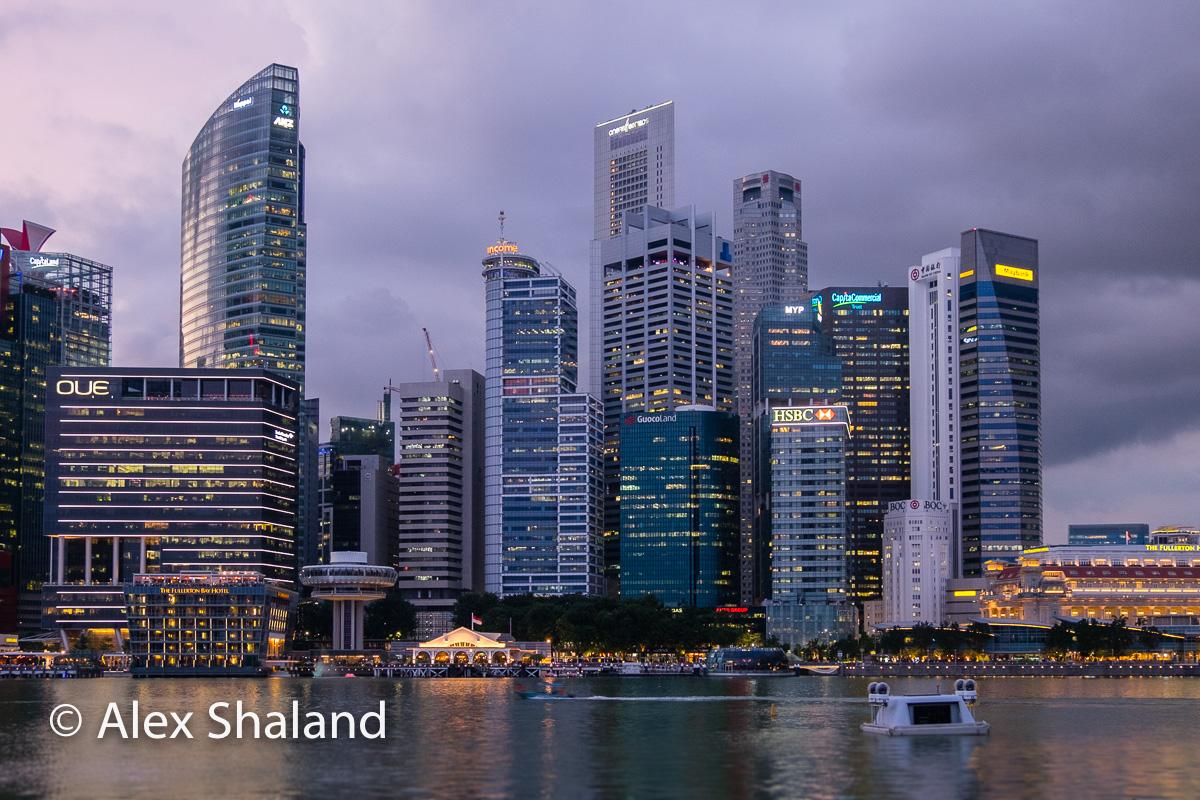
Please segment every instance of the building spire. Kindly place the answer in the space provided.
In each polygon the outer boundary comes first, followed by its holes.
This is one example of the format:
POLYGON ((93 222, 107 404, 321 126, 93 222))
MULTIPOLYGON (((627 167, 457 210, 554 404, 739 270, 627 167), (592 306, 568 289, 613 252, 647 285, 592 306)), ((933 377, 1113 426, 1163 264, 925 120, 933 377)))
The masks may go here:
POLYGON ((505 225, 506 217, 504 210, 500 210, 498 218, 499 223, 500 233, 499 239, 501 242, 505 241, 504 234, 504 229, 505 225))

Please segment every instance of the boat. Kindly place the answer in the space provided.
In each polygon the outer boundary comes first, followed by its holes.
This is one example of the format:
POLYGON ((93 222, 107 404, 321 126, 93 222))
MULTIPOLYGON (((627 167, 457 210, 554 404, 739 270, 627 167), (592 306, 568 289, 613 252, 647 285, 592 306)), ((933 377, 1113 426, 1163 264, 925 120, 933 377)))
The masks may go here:
POLYGON ((913 695, 909 696, 892 695, 887 682, 872 682, 868 688, 868 699, 872 716, 871 721, 861 725, 862 730, 869 733, 893 736, 928 735, 986 735, 990 728, 988 723, 974 719, 972 708, 977 699, 976 682, 970 679, 957 679, 954 694, 913 695))
POLYGON ((618 665, 617 674, 624 676, 633 675, 640 675, 644 673, 644 668, 642 664, 638 662, 622 662, 618 665))

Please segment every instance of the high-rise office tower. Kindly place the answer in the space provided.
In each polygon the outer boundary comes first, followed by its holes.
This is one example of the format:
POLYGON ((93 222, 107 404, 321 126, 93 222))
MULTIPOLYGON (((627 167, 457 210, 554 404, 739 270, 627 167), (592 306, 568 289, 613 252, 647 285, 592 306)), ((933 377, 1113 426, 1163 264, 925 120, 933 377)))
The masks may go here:
POLYGON ((737 411, 741 422, 741 515, 740 524, 741 594, 743 603, 753 603, 755 593, 754 486, 757 452, 754 448, 753 363, 753 331, 755 318, 765 306, 790 301, 799 304, 807 291, 808 262, 807 245, 802 239, 801 182, 790 175, 772 170, 745 176, 733 181, 734 236, 733 243, 734 271, 734 359, 736 374, 737 411))
POLYGON ((961 461, 958 445, 959 372, 958 289, 960 250, 949 248, 923 256, 921 264, 908 269, 910 408, 911 494, 908 499, 889 502, 884 521, 883 562, 882 570, 883 622, 908 626, 919 623, 940 624, 945 621, 945 594, 947 581, 958 576, 957 540, 961 461))
POLYGON ((841 361, 843 382, 840 401, 849 407, 853 447, 847 455, 847 516, 848 594, 854 603, 880 599, 883 519, 890 502, 906 499, 910 496, 908 314, 906 289, 879 286, 825 288, 814 293, 810 300, 819 324, 833 340, 835 353, 841 361))
POLYGON ((630 414, 622 421, 621 452, 621 597, 634 598, 653 595, 666 606, 708 608, 736 604, 740 590, 736 583, 738 572, 738 421, 735 415, 700 406, 682 406, 673 412, 654 414, 630 414))
POLYGON ((0 629, 14 630, 19 626, 28 629, 41 625, 41 586, 48 576, 48 546, 42 527, 45 462, 44 437, 47 370, 52 366, 108 366, 111 356, 112 267, 68 253, 41 250, 55 230, 25 220, 21 229, 2 229, 8 243, 0 270, 0 424, 0 561, 0 629))
POLYGON ((596 594, 602 592, 602 412, 598 400, 578 391, 578 315, 574 288, 563 278, 503 238, 489 248, 483 263, 486 305, 485 456, 485 583, 488 590, 504 595, 596 594))
POLYGON ((842 366, 834 351, 832 339, 817 324, 814 312, 807 303, 765 306, 755 318, 752 338, 754 373, 752 402, 753 416, 751 433, 757 471, 754 476, 753 540, 754 544, 751 602, 756 604, 771 595, 772 581, 771 530, 771 422, 770 411, 772 406, 829 406, 837 403, 842 390, 842 366))
POLYGON ((779 405, 769 404, 771 559, 771 596, 767 604, 767 633, 790 647, 817 639, 830 640, 853 631, 856 615, 848 600, 849 579, 848 544, 848 455, 855 447, 848 408, 843 405, 779 405))
POLYGON ((484 460, 484 377, 473 370, 446 370, 436 379, 390 385, 390 408, 397 427, 397 470, 400 494, 400 507, 396 563, 402 595, 418 609, 418 636, 434 637, 451 629, 453 604, 463 592, 483 590, 484 460))
POLYGON ((180 367, 232 368, 260 367, 284 374, 303 385, 305 361, 306 228, 304 210, 304 149, 299 140, 298 70, 274 63, 250 78, 221 103, 202 127, 182 163, 182 206, 180 367))
POLYGON ((962 469, 961 536, 962 573, 966 577, 978 577, 986 559, 1015 559, 1022 550, 1042 543, 1041 426, 1038 240, 981 229, 972 229, 962 233, 959 281, 960 411, 962 469))
POLYGON ((621 234, 624 213, 638 213, 647 205, 670 208, 674 205, 674 102, 667 101, 600 123, 594 127, 594 239, 602 239, 621 234))
POLYGON ((257 572, 281 589, 290 589, 295 579, 294 535, 296 519, 296 429, 299 400, 298 384, 265 370, 60 368, 50 370, 46 417, 47 483, 44 530, 51 542, 52 585, 44 587, 49 626, 112 631, 124 626, 122 586, 138 573, 257 572))
POLYGON ((599 308, 592 318, 592 363, 598 370, 604 408, 605 518, 605 552, 609 581, 618 580, 620 507, 620 438, 622 422, 629 413, 658 413, 686 405, 702 405, 729 412, 734 411, 732 243, 714 234, 712 214, 697 214, 694 208, 668 210, 651 206, 636 214, 626 214, 623 234, 600 241, 599 308))
POLYGON ((330 553, 338 551, 368 552, 369 564, 389 565, 395 557, 395 533, 398 523, 398 484, 394 475, 395 423, 391 420, 336 416, 330 419, 330 442, 319 445, 317 459, 319 526, 316 563, 330 563, 330 553))
POLYGON ((301 455, 298 464, 298 505, 296 535, 297 566, 319 563, 320 559, 321 520, 320 491, 321 482, 318 453, 320 441, 320 404, 318 398, 305 398, 301 401, 298 422, 298 451, 301 455))

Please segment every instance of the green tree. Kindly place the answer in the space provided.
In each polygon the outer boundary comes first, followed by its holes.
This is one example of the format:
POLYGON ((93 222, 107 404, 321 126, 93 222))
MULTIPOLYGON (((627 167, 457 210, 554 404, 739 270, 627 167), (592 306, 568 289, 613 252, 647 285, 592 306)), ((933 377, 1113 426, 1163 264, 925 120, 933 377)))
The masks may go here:
POLYGON ((403 598, 399 589, 392 587, 383 598, 367 605, 364 616, 364 638, 376 640, 400 640, 413 633, 416 628, 416 608, 403 598))

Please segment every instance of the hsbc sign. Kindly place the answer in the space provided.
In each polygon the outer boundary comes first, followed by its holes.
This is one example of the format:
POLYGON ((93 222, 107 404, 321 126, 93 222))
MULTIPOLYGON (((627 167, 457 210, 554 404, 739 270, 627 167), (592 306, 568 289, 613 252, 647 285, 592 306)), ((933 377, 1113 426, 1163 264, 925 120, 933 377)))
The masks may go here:
POLYGON ((848 407, 840 405, 838 406, 777 407, 771 410, 771 424, 776 425, 814 425, 837 424, 849 425, 848 407))

